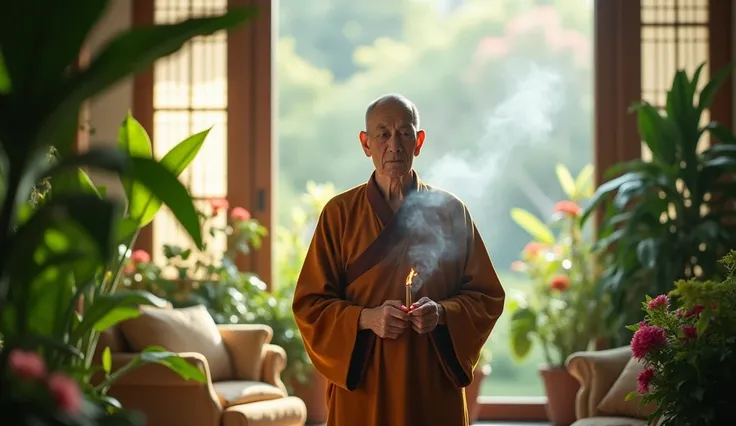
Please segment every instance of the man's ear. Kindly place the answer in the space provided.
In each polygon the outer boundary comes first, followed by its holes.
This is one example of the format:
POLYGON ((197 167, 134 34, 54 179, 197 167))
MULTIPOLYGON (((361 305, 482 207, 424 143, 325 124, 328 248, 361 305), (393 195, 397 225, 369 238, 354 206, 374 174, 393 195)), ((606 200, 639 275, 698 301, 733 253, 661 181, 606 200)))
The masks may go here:
POLYGON ((424 142, 426 135, 425 131, 420 129, 417 133, 417 143, 414 152, 414 156, 418 156, 420 152, 424 142))
POLYGON ((362 147, 366 156, 369 157, 371 156, 370 151, 370 149, 368 143, 368 136, 366 132, 362 130, 359 134, 359 139, 362 147))

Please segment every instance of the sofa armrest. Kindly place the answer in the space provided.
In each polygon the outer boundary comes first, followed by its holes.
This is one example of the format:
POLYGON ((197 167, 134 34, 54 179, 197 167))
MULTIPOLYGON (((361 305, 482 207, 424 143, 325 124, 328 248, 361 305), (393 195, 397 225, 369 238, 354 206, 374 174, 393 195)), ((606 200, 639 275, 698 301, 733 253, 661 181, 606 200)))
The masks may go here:
MULTIPOLYGON (((178 424, 195 424, 203 426, 219 426, 223 410, 218 396, 213 387, 210 372, 205 357, 198 353, 180 353, 183 359, 200 369, 205 375, 205 383, 185 379, 164 365, 153 363, 144 364, 120 377, 110 388, 108 395, 117 399, 124 407, 142 412, 146 418, 146 424, 150 426, 178 424)), ((138 354, 134 353, 112 353, 112 372, 116 371, 126 365, 138 354)))
POLYGON ((262 347, 270 341, 273 334, 271 326, 260 324, 228 324, 226 325, 218 325, 218 329, 225 345, 230 355, 233 367, 234 379, 255 381, 260 379, 262 368, 262 347))
POLYGON ((566 361, 566 365, 570 374, 580 382, 580 388, 576 397, 576 415, 578 419, 588 418, 596 415, 598 405, 608 392, 631 358, 631 350, 629 346, 597 351, 584 351, 571 354, 566 361))
POLYGON ((287 394, 287 390, 285 385, 281 379, 281 374, 286 367, 287 357, 285 350, 279 346, 271 344, 264 344, 262 351, 262 363, 261 380, 266 383, 270 384, 279 388, 287 394))

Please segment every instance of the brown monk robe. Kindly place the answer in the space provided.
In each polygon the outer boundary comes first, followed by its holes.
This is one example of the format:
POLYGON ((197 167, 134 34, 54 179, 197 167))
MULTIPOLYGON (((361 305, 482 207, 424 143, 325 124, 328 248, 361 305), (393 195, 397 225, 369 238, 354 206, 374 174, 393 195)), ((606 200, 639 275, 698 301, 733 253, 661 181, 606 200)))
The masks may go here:
POLYGON ((373 158, 376 169, 368 182, 338 195, 328 202, 321 214, 296 287, 293 310, 308 353, 316 368, 328 381, 328 426, 468 426, 464 388, 470 383, 483 346, 503 309, 504 293, 483 242, 464 204, 452 195, 423 183, 411 167, 413 157, 419 154, 425 132, 418 130, 418 115, 414 106, 403 97, 389 96, 375 101, 367 111, 367 131, 360 134, 365 154, 373 158), (402 306, 405 279, 412 267, 418 271, 412 309, 402 306))

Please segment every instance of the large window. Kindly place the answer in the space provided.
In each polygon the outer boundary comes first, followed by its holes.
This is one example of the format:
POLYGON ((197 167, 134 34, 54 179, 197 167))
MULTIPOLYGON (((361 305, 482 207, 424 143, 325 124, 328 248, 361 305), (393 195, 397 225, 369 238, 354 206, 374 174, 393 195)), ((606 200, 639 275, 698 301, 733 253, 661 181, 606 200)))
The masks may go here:
MULTIPOLYGON (((373 165, 363 154, 358 143, 358 132, 364 128, 364 109, 373 98, 388 92, 401 92, 417 104, 428 139, 415 167, 422 178, 458 195, 466 202, 479 227, 510 298, 530 284, 524 276, 511 271, 511 266, 531 238, 511 220, 510 210, 518 206, 549 219, 554 203, 565 197, 555 175, 555 166, 562 162, 574 175, 592 161, 593 92, 593 7, 589 0, 454 0, 375 0, 371 2, 331 0, 280 0, 277 58, 278 71, 279 224, 288 227, 292 222, 291 209, 311 181, 334 184, 338 192, 367 181, 373 165)), ((516 362, 509 349, 508 315, 502 317, 487 344, 492 353, 492 374, 482 390, 481 396, 544 396, 538 368, 544 359, 538 347, 524 362, 516 362)))

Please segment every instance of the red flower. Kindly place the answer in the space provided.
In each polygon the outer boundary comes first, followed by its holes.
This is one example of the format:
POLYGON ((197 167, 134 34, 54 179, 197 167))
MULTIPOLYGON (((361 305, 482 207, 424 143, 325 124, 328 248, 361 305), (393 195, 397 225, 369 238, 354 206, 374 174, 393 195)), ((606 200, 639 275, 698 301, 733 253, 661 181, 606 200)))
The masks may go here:
POLYGON ((665 308, 669 305, 670 299, 665 295, 658 295, 658 296, 648 302, 648 308, 651 309, 656 309, 660 307, 665 307, 665 308))
POLYGON ((640 394, 645 394, 649 392, 651 382, 654 377, 654 370, 650 368, 646 368, 639 372, 637 379, 637 392, 640 394))
POLYGON ((523 251, 525 255, 530 256, 535 256, 540 253, 539 252, 543 250, 547 247, 546 244, 532 241, 526 245, 523 251))
POLYGON ((702 312, 704 311, 705 307, 701 304, 697 304, 691 309, 686 312, 685 315, 686 318, 690 318, 699 317, 702 312))
POLYGON ((60 408, 67 413, 71 414, 75 414, 79 412, 81 408, 81 393, 78 383, 65 375, 58 373, 53 373, 48 381, 49 390, 50 390, 60 408))
POLYGON ((249 211, 242 207, 236 207, 234 208, 233 208, 230 214, 231 218, 236 221, 246 221, 250 219, 251 219, 251 215, 249 211))
POLYGON ((550 287, 552 290, 563 291, 567 290, 570 284, 569 279, 567 275, 560 274, 553 277, 550 282, 550 287))
POLYGON ((653 326, 645 325, 637 330, 632 337, 631 344, 632 354, 634 358, 639 359, 643 358, 651 351, 657 348, 663 347, 668 343, 663 329, 653 326))
POLYGON ((227 199, 221 198, 216 198, 214 199, 210 199, 209 202, 214 215, 217 215, 220 211, 227 210, 229 207, 229 203, 227 199))
POLYGON ((556 203, 553 208, 555 213, 561 213, 568 216, 576 216, 581 213, 581 209, 575 202, 567 200, 563 200, 556 203))
POLYGON ((683 329, 682 330, 684 335, 684 341, 688 341, 694 339, 698 337, 697 327, 690 325, 686 325, 681 328, 683 329))
POLYGON ((134 251, 131 256, 131 260, 135 263, 148 263, 152 260, 151 259, 150 255, 144 250, 139 249, 134 251))
POLYGON ((36 380, 46 376, 46 365, 44 360, 41 356, 34 352, 20 350, 18 349, 13 349, 9 355, 8 361, 11 370, 20 377, 27 380, 36 380))

